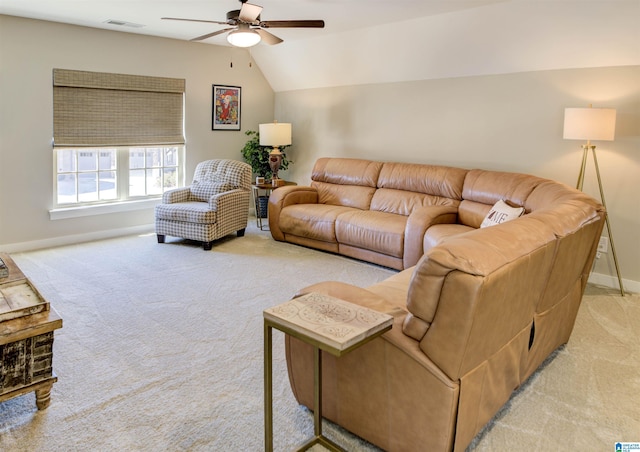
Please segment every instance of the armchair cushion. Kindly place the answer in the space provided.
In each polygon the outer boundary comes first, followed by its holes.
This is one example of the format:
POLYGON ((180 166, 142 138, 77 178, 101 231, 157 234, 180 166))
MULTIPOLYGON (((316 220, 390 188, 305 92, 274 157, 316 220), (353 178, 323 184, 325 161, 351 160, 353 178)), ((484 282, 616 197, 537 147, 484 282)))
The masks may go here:
POLYGON ((193 185, 200 183, 227 183, 236 188, 242 188, 250 190, 251 182, 251 168, 246 163, 227 159, 214 159, 209 161, 201 162, 196 168, 192 184, 193 185))
POLYGON ((191 200, 194 201, 208 202, 212 196, 228 191, 234 188, 229 182, 204 182, 194 181, 190 188, 191 200))
POLYGON ((165 220, 195 223, 211 224, 216 223, 217 216, 217 212, 210 209, 209 204, 198 201, 185 202, 170 204, 160 204, 156 206, 156 218, 165 220))

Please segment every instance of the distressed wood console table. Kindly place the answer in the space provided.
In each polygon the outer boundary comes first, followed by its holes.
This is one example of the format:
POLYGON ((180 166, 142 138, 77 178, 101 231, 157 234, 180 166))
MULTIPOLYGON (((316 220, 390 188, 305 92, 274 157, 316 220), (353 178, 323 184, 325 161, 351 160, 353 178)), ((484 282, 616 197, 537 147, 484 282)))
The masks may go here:
POLYGON ((325 351, 335 356, 340 357, 376 338, 392 328, 393 317, 328 295, 317 293, 310 293, 263 311, 264 335, 265 425, 265 450, 269 452, 273 451, 272 373, 272 327, 277 329, 309 344, 314 347, 314 437, 297 450, 304 451, 319 443, 330 451, 345 451, 341 447, 322 435, 322 368, 321 351, 325 351))
POLYGON ((36 397, 36 405, 39 410, 45 409, 49 405, 52 386, 58 380, 52 370, 53 348, 53 331, 62 327, 62 319, 31 283, 7 254, 0 253, 0 314, 0 402, 35 391, 36 397))

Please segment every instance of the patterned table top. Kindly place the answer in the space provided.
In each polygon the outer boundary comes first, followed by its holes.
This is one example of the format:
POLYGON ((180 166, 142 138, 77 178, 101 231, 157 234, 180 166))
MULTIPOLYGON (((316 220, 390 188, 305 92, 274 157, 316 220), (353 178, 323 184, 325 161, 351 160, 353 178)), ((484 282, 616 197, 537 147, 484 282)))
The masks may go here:
POLYGON ((265 310, 263 314, 265 318, 275 325, 285 327, 292 331, 294 336, 313 339, 320 347, 338 356, 344 351, 362 342, 391 328, 393 321, 392 316, 327 295, 318 293, 310 293, 265 310))

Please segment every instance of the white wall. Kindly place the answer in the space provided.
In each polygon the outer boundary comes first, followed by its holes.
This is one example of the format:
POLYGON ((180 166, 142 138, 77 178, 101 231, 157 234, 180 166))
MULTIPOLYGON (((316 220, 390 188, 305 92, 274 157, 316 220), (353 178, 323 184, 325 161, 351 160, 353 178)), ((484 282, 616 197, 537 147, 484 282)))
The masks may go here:
MULTIPOLYGON (((293 124, 293 144, 287 155, 294 161, 285 177, 307 185, 314 161, 321 156, 353 157, 377 160, 417 162, 520 172, 553 179, 575 186, 582 156, 581 142, 562 140, 564 107, 615 107, 618 116, 615 141, 597 143, 600 167, 619 261, 628 289, 640 290, 640 127, 640 66, 526 72, 517 74, 493 75, 276 92, 276 118, 293 124)), ((610 252, 599 259, 596 268, 598 282, 616 286, 610 276, 615 274, 610 252)), ((593 163, 589 161, 584 191, 599 199, 593 163)))
POLYGON ((319 37, 290 41, 281 46, 257 46, 252 53, 276 92, 302 89, 434 79, 558 69, 640 65, 640 0, 574 0, 568 1, 510 0, 444 14, 414 18, 406 6, 407 20, 334 34, 328 33, 319 37))
POLYGON ((210 158, 233 158, 241 160, 240 150, 246 141, 245 130, 256 130, 259 123, 273 121, 274 93, 256 64, 249 67, 250 56, 245 50, 53 23, 0 15, 0 250, 13 251, 52 245, 146 229, 153 223, 153 209, 51 221, 48 215, 53 203, 52 115, 52 68, 58 68, 182 78, 186 79, 185 123, 187 148, 186 167, 187 180, 191 179, 197 162, 210 158), (213 83, 242 86, 242 131, 211 131, 212 87, 213 83))

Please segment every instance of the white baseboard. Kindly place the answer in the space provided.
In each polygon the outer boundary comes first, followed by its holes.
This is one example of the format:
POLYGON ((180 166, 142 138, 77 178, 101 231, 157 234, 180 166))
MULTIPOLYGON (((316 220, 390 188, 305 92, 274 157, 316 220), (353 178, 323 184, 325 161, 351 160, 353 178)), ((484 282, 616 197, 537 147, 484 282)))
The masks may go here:
POLYGON ((10 253, 22 252, 55 247, 111 238, 129 235, 152 233, 154 230, 154 224, 148 224, 139 226, 124 228, 105 230, 82 234, 77 234, 33 241, 9 244, 1 245, 0 248, 3 252, 10 253))
MULTIPOLYGON (((594 284, 611 288, 619 290, 619 282, 616 275, 611 275, 603 274, 592 272, 589 277, 588 282, 594 284)), ((622 278, 622 281, 625 292, 630 293, 640 293, 640 282, 622 278)))

